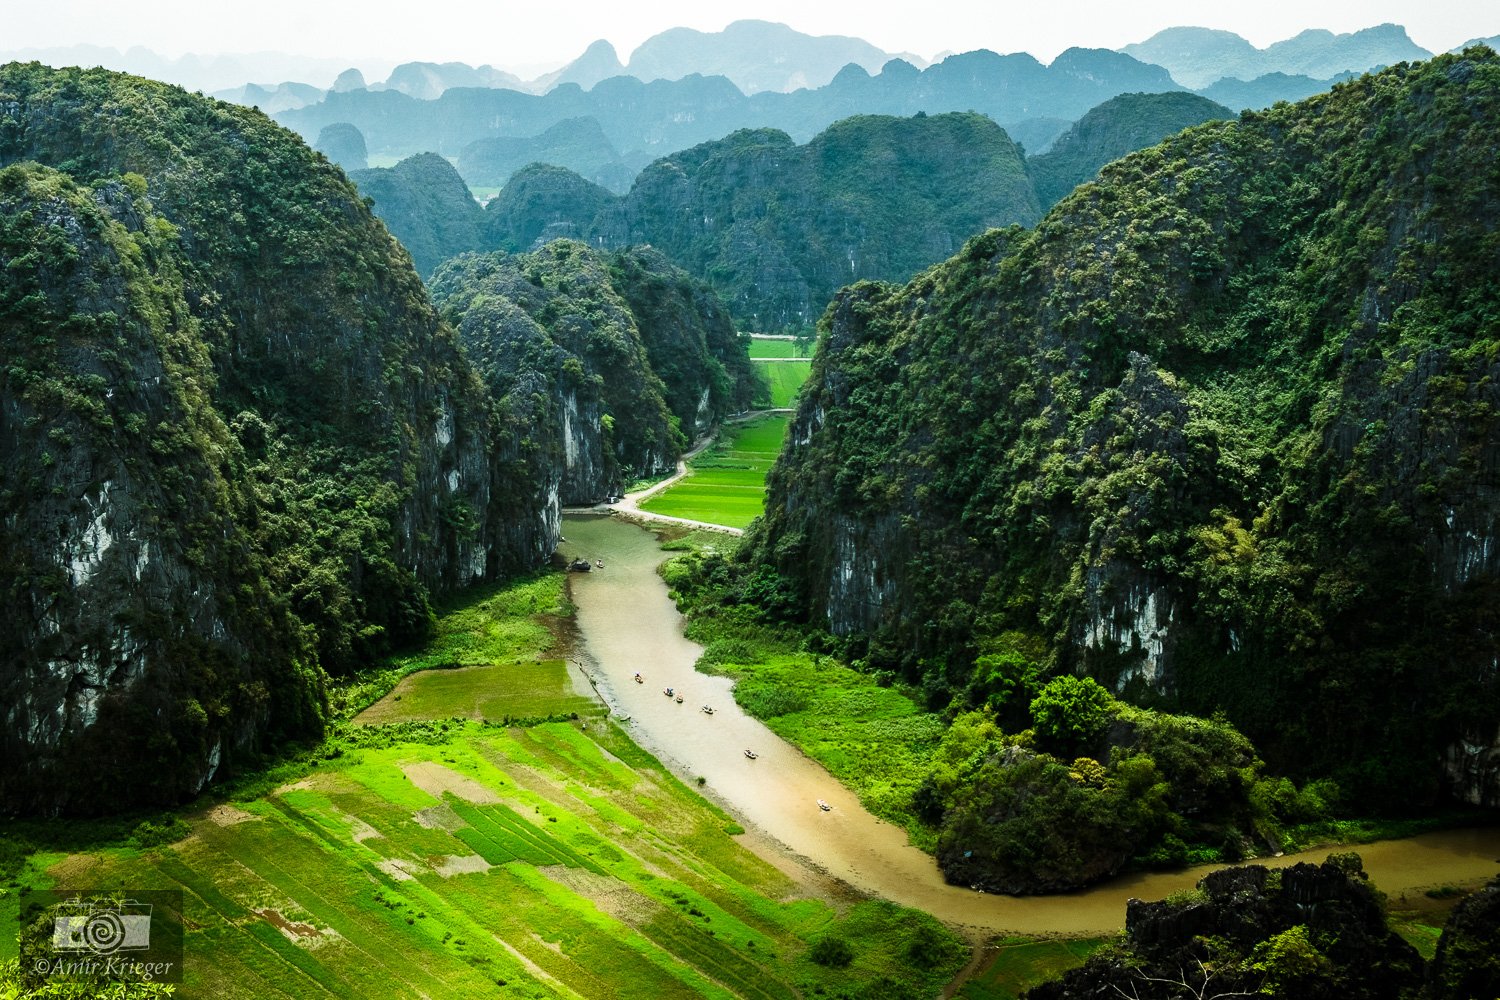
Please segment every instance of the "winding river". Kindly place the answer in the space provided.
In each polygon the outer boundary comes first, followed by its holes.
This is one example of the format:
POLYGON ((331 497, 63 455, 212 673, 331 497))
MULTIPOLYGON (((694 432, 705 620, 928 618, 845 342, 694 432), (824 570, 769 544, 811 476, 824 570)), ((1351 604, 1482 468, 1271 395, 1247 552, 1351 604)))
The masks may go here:
MULTIPOLYGON (((604 569, 571 577, 590 676, 616 716, 625 716, 632 736, 689 784, 698 780, 745 825, 760 832, 823 871, 863 891, 924 910, 949 923, 986 931, 1034 934, 1104 935, 1121 930, 1128 898, 1154 899, 1193 886, 1208 869, 1124 876, 1076 893, 1038 897, 988 895, 945 884, 933 859, 908 844, 904 831, 869 814, 853 795, 818 765, 736 706, 728 679, 697 673, 693 668, 702 648, 682 636, 682 620, 655 570, 665 557, 652 533, 634 524, 607 516, 571 514, 564 519, 564 555, 604 561, 604 569), (681 704, 663 694, 668 686, 685 698, 681 704)), ((1357 847, 1374 882, 1393 898, 1443 884, 1474 885, 1500 872, 1500 828, 1441 832, 1357 847)), ((1324 859, 1327 848, 1258 862, 1277 866, 1324 859)))

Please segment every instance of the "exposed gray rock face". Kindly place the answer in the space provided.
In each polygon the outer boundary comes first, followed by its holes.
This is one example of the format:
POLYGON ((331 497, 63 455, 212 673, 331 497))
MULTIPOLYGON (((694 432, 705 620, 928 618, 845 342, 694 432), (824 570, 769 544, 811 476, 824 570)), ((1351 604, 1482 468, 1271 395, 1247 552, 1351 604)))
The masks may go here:
POLYGON ((557 491, 563 505, 595 503, 637 478, 671 471, 684 442, 664 401, 662 380, 652 371, 630 307, 611 285, 604 258, 580 244, 560 240, 531 255, 465 255, 447 263, 432 279, 434 300, 455 325, 500 414, 511 414, 521 406, 537 421, 531 428, 517 424, 513 415, 500 418, 526 438, 540 468, 560 470, 557 491))
POLYGON ((788 599, 845 634, 867 633, 868 663, 905 673, 939 696, 975 692, 973 664, 990 653, 1022 651, 1045 669, 1088 674, 1139 703, 1205 715, 1222 709, 1278 769, 1304 777, 1325 776, 1385 807, 1454 795, 1495 805, 1500 676, 1500 369, 1490 315, 1500 295, 1487 255, 1500 202, 1493 177, 1463 165, 1485 156, 1468 123, 1497 102, 1494 56, 1479 51, 1356 80, 1326 98, 1192 129, 1110 165, 1031 230, 994 230, 901 288, 861 282, 838 293, 787 446, 770 477, 767 513, 749 545, 788 599), (1370 129, 1398 127, 1432 145, 1377 143, 1370 129))
POLYGON ((152 325, 152 309, 185 316, 184 288, 172 270, 148 274, 139 259, 172 251, 153 240, 161 219, 117 184, 90 192, 41 167, 0 169, 0 213, 12 222, 0 238, 0 269, 13 267, 45 232, 53 240, 48 253, 32 261, 0 319, 7 369, 0 376, 0 467, 11 471, 0 484, 0 620, 0 703, 3 709, 0 809, 110 811, 142 800, 162 802, 201 790, 221 764, 273 733, 316 725, 320 681, 292 664, 303 651, 290 622, 258 571, 258 558, 242 526, 253 501, 232 474, 233 436, 203 394, 214 376, 186 330, 152 325), (117 740, 132 742, 147 768, 119 770, 117 740))
POLYGON ((0 467, 24 471, 0 481, 0 621, 0 693, 6 708, 0 810, 88 812, 175 801, 282 741, 320 731, 324 673, 360 666, 426 627, 428 597, 546 561, 559 535, 556 480, 527 459, 521 428, 503 423, 402 253, 337 169, 262 116, 131 77, 31 66, 0 68, 0 264, 11 277, 0 289, 0 467), (126 118, 99 110, 114 99, 149 111, 126 118), (53 161, 92 179, 90 188, 37 163, 53 161))

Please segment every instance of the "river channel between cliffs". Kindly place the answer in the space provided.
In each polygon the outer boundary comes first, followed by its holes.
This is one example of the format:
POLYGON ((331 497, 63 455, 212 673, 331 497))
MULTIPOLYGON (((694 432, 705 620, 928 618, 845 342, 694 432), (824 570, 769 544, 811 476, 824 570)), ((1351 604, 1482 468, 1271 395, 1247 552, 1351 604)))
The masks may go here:
MULTIPOLYGON (((729 809, 744 826, 754 828, 828 874, 865 892, 926 911, 948 923, 987 930, 1035 934, 1104 935, 1121 930, 1128 898, 1156 899, 1194 885, 1209 869, 1124 876, 1076 893, 1035 897, 994 896, 946 884, 934 860, 908 843, 904 831, 869 814, 853 795, 818 765, 735 704, 730 679, 700 674, 693 669, 702 649, 682 636, 683 622, 655 568, 666 558, 652 532, 614 517, 570 514, 564 519, 564 555, 604 561, 604 569, 572 576, 571 590, 592 678, 602 696, 633 737, 690 785, 702 777, 705 790, 729 809), (683 697, 681 704, 663 693, 668 686, 683 697)), ((1500 872, 1500 829, 1450 831, 1356 847, 1374 883, 1394 898, 1440 884, 1475 884, 1500 872)), ((1279 866, 1324 859, 1327 849, 1256 862, 1279 866)))

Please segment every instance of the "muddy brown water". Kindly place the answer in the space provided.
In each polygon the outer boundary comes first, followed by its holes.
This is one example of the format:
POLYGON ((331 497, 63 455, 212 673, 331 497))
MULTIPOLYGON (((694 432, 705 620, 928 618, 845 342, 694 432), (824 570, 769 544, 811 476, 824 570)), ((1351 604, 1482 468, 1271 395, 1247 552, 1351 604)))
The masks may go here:
MULTIPOLYGON (((604 561, 604 569, 572 576, 572 593, 587 657, 583 664, 601 695, 634 738, 690 785, 703 778, 705 791, 729 808, 740 822, 763 833, 813 865, 863 891, 924 910, 949 923, 990 931, 1035 934, 1102 935, 1121 930, 1128 898, 1157 899, 1194 885, 1210 868, 1124 876, 1076 893, 1036 897, 990 895, 946 884, 932 858, 908 844, 904 831, 869 814, 853 795, 820 766, 735 705, 730 679, 700 674, 693 669, 702 648, 682 635, 683 622, 655 568, 666 558, 652 532, 609 516, 570 514, 564 519, 564 555, 604 561), (680 705, 663 693, 668 686, 685 698, 680 705)), ((1394 899, 1438 885, 1474 885, 1500 873, 1500 829, 1473 829, 1442 832, 1359 846, 1358 850, 1374 882, 1394 899)), ((1257 862, 1277 866, 1324 859, 1327 848, 1257 862)))

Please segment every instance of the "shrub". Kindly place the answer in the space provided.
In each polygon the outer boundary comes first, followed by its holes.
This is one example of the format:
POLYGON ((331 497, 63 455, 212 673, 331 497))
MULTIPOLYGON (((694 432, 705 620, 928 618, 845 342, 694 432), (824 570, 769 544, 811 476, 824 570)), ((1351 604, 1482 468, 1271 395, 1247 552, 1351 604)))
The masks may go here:
POLYGON ((1033 725, 1040 736, 1056 743, 1075 745, 1086 741, 1099 733, 1105 726, 1115 702, 1109 692, 1091 678, 1081 678, 1071 675, 1062 675, 1049 682, 1031 703, 1033 725))
POLYGON ((831 968, 846 968, 852 963, 854 955, 852 947, 843 938, 833 935, 827 935, 814 942, 808 956, 814 963, 831 968))

